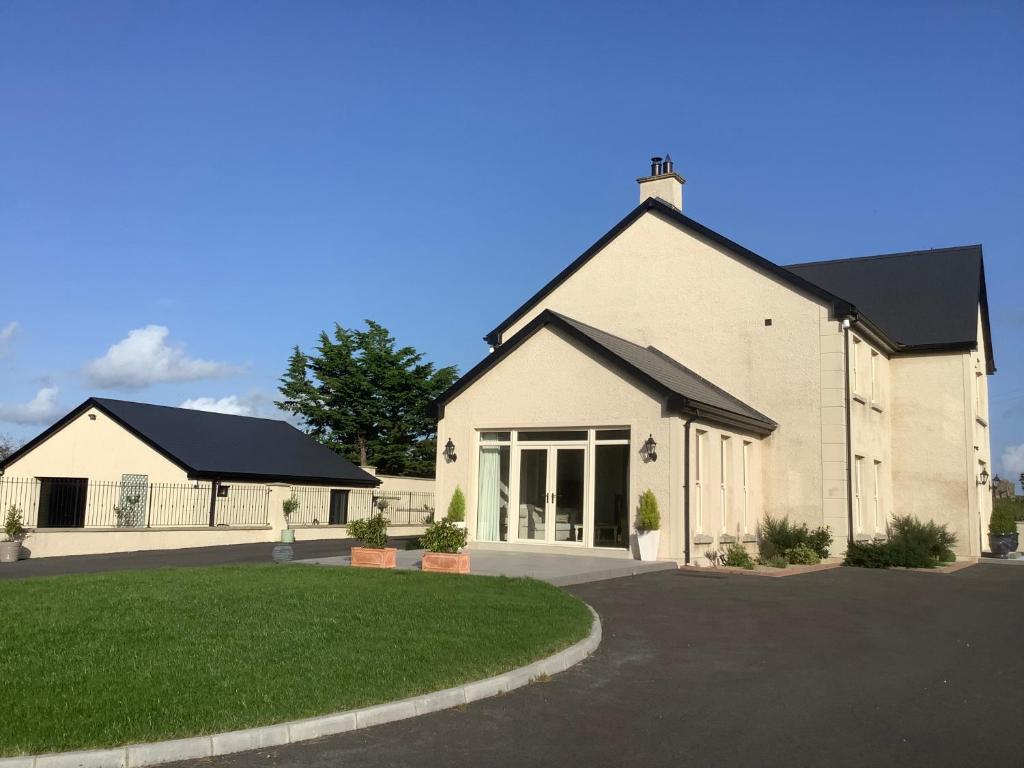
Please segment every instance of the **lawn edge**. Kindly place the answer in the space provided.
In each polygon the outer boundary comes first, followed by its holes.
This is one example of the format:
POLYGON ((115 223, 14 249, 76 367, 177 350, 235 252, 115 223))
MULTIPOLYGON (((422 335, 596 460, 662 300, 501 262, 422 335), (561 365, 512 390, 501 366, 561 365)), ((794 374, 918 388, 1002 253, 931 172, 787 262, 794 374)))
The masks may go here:
POLYGON ((601 643, 602 627, 599 615, 589 604, 584 603, 593 618, 590 632, 586 638, 546 658, 492 677, 433 692, 378 705, 270 725, 187 738, 106 748, 0 758, 0 768, 134 768, 197 758, 217 756, 258 749, 286 745, 406 719, 463 705, 508 692, 528 685, 538 678, 554 676, 578 664, 595 652, 601 643))

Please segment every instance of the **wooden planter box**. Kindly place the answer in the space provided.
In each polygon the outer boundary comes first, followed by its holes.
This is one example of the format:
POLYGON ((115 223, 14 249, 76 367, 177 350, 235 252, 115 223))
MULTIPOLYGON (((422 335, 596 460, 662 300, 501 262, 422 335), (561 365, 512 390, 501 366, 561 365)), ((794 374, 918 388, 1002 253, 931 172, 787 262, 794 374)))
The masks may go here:
POLYGON ((470 557, 468 553, 436 553, 428 552, 423 555, 421 567, 423 571, 464 574, 470 573, 470 557))
POLYGON ((351 565, 355 567, 374 568, 395 568, 397 548, 383 548, 353 547, 351 551, 351 565))

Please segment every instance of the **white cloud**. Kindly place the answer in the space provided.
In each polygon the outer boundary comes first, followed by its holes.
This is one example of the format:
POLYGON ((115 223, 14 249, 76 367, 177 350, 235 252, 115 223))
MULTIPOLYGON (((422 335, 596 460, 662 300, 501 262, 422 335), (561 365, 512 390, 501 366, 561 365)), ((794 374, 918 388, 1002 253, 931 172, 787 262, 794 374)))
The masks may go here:
POLYGON ((214 397, 198 397, 185 400, 179 407, 227 414, 281 419, 285 415, 277 410, 270 398, 260 392, 252 392, 246 395, 237 395, 233 394, 218 398, 214 397))
POLYGON ((0 354, 4 353, 10 345, 12 341, 19 331, 21 325, 16 321, 10 321, 0 329, 0 354))
POLYGON ((150 325, 129 332, 126 338, 112 345, 104 356, 88 363, 86 367, 86 374, 91 384, 103 388, 140 389, 160 382, 190 381, 228 376, 239 372, 237 367, 223 362, 211 361, 188 357, 182 345, 168 343, 169 330, 166 326, 150 325))
POLYGON ((62 415, 62 411, 57 403, 58 387, 54 386, 44 386, 36 394, 27 404, 0 405, 0 420, 18 424, 33 425, 43 424, 47 425, 53 422, 62 415))
POLYGON ((1001 455, 1001 461, 1003 469, 1009 476, 1008 479, 1016 480, 1024 471, 1024 443, 1018 445, 1005 447, 1001 455))

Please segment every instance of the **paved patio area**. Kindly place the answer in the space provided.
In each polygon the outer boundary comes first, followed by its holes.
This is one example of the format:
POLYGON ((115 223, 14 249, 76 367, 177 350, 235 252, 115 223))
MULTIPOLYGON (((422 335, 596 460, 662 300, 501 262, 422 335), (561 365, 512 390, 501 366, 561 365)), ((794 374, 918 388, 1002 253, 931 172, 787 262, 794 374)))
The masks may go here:
MULTIPOLYGON (((548 582, 557 586, 566 586, 623 577, 664 570, 676 570, 678 566, 674 561, 641 562, 636 560, 598 555, 565 555, 516 551, 476 550, 471 548, 471 572, 478 575, 518 577, 530 577, 548 582)), ((397 552, 397 568, 407 570, 419 570, 424 550, 412 550, 397 552)), ((350 555, 317 557, 293 561, 298 563, 331 566, 350 566, 350 555)))

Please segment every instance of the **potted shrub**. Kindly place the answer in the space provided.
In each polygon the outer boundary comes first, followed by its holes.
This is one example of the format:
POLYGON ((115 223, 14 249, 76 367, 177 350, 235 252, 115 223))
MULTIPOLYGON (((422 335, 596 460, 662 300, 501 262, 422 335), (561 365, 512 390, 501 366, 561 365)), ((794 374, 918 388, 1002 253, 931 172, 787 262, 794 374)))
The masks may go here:
POLYGON ((990 518, 988 539, 991 553, 1004 558, 1011 552, 1017 551, 1019 544, 1018 533, 1012 510, 1007 505, 996 505, 993 510, 990 518))
POLYGON ((380 568, 395 568, 397 548, 387 546, 387 529, 391 521, 380 512, 372 517, 353 521, 347 527, 348 534, 359 541, 363 545, 351 547, 351 565, 357 567, 380 568))
POLYGON ((447 518, 430 524, 420 539, 421 546, 428 551, 423 555, 421 567, 423 571, 429 571, 464 574, 470 572, 470 554, 460 551, 466 545, 467 533, 465 527, 458 527, 456 522, 447 518))
POLYGON ((0 562, 8 563, 18 561, 21 556, 21 543, 26 534, 23 522, 23 513, 18 507, 12 504, 6 514, 4 526, 4 539, 0 544, 0 562))
POLYGON ((290 526, 290 517, 299 509, 300 501, 294 493, 282 502, 282 508, 286 524, 286 528, 281 531, 281 542, 286 543, 292 543, 295 539, 295 532, 290 526))
POLYGON ((465 521, 466 503, 465 497, 460 486, 457 486, 452 495, 447 511, 446 518, 455 524, 456 528, 466 529, 466 525, 465 521))
POLYGON ((637 542, 640 560, 645 561, 655 561, 657 557, 660 540, 660 514, 657 499, 651 490, 647 489, 641 495, 638 509, 634 525, 637 532, 637 542))

